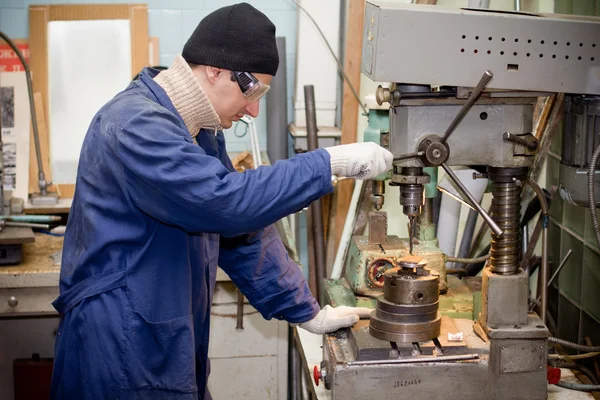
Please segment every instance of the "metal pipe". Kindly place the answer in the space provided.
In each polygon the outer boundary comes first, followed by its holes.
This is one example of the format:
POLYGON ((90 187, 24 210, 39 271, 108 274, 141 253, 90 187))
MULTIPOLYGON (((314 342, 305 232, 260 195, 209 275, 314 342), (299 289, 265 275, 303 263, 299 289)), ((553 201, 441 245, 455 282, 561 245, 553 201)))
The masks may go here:
POLYGON ((468 200, 471 206, 476 209, 497 236, 501 236, 503 233, 500 228, 492 218, 475 199, 473 196, 455 174, 446 164, 447 163, 442 163, 441 166, 452 179, 458 187, 462 193, 468 200))
POLYGON ((361 361, 348 362, 347 364, 352 366, 357 365, 375 365, 398 364, 428 363, 443 362, 459 361, 463 361, 479 359, 481 357, 477 354, 469 354, 465 355, 443 356, 437 356, 415 357, 399 359, 383 360, 361 361))
MULTIPOLYGON (((310 205, 313 232, 315 268, 317 297, 319 304, 323 306, 322 282, 325 277, 325 254, 324 229, 322 217, 322 207, 321 200, 317 199, 310 205)), ((313 85, 304 85, 304 91, 306 114, 307 142, 309 151, 315 151, 318 147, 318 132, 316 118, 316 109, 313 85)))
MULTIPOLYGON (((460 245, 458 254, 458 258, 465 258, 469 257, 469 252, 473 238, 474 233, 478 216, 478 214, 474 209, 469 209, 468 215, 460 245)), ((454 265, 455 268, 460 268, 460 265, 454 265)))
POLYGON ((31 117, 32 126, 36 152, 36 156, 38 165, 38 183, 41 195, 46 197, 47 193, 47 183, 45 179, 42 162, 41 150, 38 129, 36 113, 35 109, 32 83, 30 69, 25 59, 13 41, 2 32, 0 30, 0 36, 11 48, 17 55, 25 70, 28 92, 31 117))
POLYGON ((297 349, 295 345, 294 332, 294 328, 288 325, 288 400, 299 400, 300 392, 299 388, 300 380, 297 358, 298 358, 298 353, 297 349))
POLYGON ((600 247, 600 225, 598 219, 596 207, 595 190, 595 171, 597 167, 598 163, 600 159, 600 144, 593 153, 588 172, 588 192, 589 206, 592 222, 593 229, 598 246, 600 247))
POLYGON ((542 321, 546 324, 547 320, 548 300, 548 233, 547 235, 548 227, 548 206, 545 195, 540 186, 534 181, 528 178, 526 181, 536 194, 540 202, 542 210, 541 221, 542 219, 542 263, 540 272, 541 288, 540 312, 542 321))
POLYGON ((447 255, 444 255, 445 258, 447 262, 452 262, 466 264, 473 264, 482 262, 486 261, 490 259, 490 254, 488 253, 487 255, 475 258, 469 258, 451 257, 447 255))
POLYGON ((270 85, 270 89, 266 96, 266 122, 267 144, 267 152, 271 165, 277 161, 288 158, 288 143, 289 139, 288 128, 287 88, 286 57, 286 42, 285 37, 277 37, 276 42, 279 59, 279 66, 276 74, 273 78, 270 85))

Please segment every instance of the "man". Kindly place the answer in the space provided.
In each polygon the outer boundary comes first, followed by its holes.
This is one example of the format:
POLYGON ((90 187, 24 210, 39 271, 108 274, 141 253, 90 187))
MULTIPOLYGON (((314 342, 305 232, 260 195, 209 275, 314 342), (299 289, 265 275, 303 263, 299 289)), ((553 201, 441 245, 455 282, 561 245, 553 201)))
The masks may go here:
POLYGON ((288 257, 273 223, 332 191, 331 174, 368 180, 391 167, 392 154, 377 145, 365 143, 321 149, 245 173, 235 172, 226 152, 222 130, 246 114, 257 117, 260 101, 278 67, 274 25, 264 15, 246 3, 219 9, 202 20, 171 67, 160 72, 148 68, 125 90, 105 105, 93 119, 82 147, 75 194, 65 236, 60 284, 61 294, 53 304, 62 316, 56 342, 52 397, 64 399, 185 399, 210 398, 206 385, 209 372, 208 347, 210 312, 217 265, 223 268, 256 309, 267 319, 283 319, 318 334, 354 324, 367 309, 318 307, 298 267, 288 257))

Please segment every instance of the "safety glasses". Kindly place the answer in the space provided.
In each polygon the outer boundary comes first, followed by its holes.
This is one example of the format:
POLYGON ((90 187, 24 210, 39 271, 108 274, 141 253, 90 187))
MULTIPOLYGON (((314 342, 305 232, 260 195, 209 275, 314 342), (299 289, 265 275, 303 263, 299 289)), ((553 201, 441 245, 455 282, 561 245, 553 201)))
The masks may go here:
POLYGON ((246 98, 249 103, 256 102, 266 94, 270 88, 270 86, 262 83, 255 77, 251 73, 245 72, 240 72, 234 71, 232 72, 243 94, 246 98))

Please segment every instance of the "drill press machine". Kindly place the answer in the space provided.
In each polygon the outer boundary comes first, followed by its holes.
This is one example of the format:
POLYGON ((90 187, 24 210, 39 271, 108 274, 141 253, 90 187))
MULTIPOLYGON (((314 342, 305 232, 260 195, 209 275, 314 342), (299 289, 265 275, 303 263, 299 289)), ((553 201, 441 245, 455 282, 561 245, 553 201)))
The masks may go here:
MULTIPOLYGON (((393 82, 391 89, 377 88, 378 104, 389 104, 389 148, 395 158, 390 182, 399 187, 401 208, 410 221, 410 236, 420 217, 427 213, 423 187, 432 179, 423 168, 441 166, 460 189, 462 199, 478 211, 492 230, 491 257, 482 274, 481 311, 469 318, 451 318, 441 313, 443 293, 440 267, 430 268, 430 255, 409 256, 411 244, 372 231, 379 239, 364 238, 354 244, 360 261, 346 263, 345 277, 356 297, 369 298, 375 305, 370 321, 360 321, 356 326, 323 336, 323 361, 314 376, 330 390, 332 399, 535 399, 547 398, 547 338, 550 334, 544 323, 547 300, 542 292, 541 318, 528 311, 529 277, 520 267, 521 254, 520 233, 521 192, 526 183, 540 189, 528 178, 539 144, 532 130, 534 106, 538 97, 560 92, 581 97, 600 94, 600 19, 551 15, 540 15, 370 1, 366 3, 363 42, 362 72, 375 82, 393 82), (491 216, 486 213, 452 171, 451 166, 471 166, 491 182, 492 199, 491 216), (388 254, 380 264, 367 264, 378 254, 388 254)), ((330 282, 325 296, 331 301, 337 299, 330 282)))

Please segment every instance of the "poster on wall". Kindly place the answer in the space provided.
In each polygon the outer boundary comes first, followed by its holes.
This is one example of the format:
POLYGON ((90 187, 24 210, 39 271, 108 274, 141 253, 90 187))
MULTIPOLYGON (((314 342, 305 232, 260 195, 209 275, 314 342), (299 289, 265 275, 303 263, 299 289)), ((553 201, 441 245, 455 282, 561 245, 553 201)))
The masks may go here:
MULTIPOLYGON (((12 197, 19 197, 23 199, 28 199, 29 167, 30 123, 30 112, 26 78, 23 66, 14 51, 4 42, 0 42, 0 125, 3 144, 2 148, 3 158, 3 182, 5 193, 5 199, 12 197)), ((17 46, 27 60, 28 52, 27 44, 17 43, 17 46)))
POLYGON ((3 182, 5 193, 5 198, 16 197, 27 199, 28 195, 29 171, 30 118, 29 100, 25 75, 23 72, 0 73, 0 92, 1 116, 0 121, 1 125, 3 162, 4 166, 3 175, 3 182))

